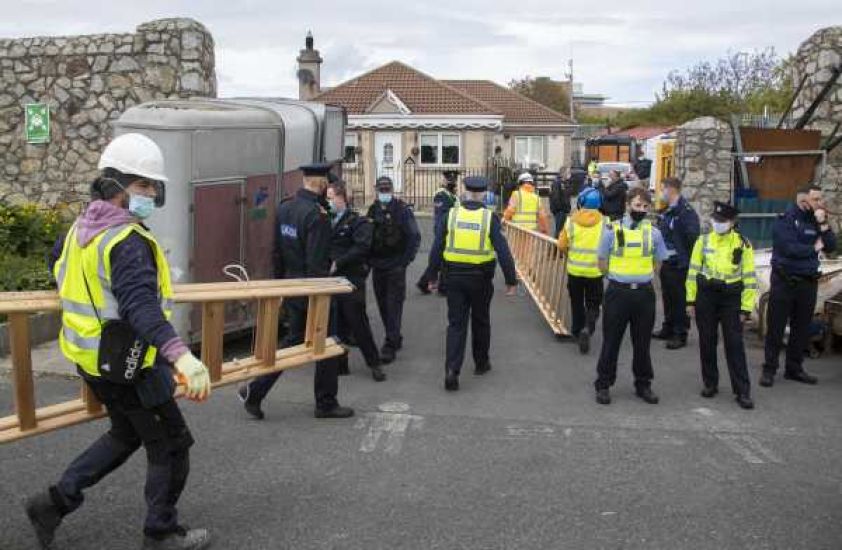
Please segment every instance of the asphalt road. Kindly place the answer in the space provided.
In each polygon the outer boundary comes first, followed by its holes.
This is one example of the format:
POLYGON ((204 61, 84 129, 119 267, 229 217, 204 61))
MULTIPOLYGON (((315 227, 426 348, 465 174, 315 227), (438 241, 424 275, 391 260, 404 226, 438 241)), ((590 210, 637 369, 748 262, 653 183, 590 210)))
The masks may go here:
MULTIPOLYGON (((624 349, 612 406, 598 406, 592 398, 596 351, 583 358, 573 345, 556 341, 527 297, 505 298, 500 280, 493 304, 492 373, 474 378, 469 357, 463 372, 461 392, 447 393, 442 389, 445 300, 410 290, 405 313, 405 347, 381 384, 373 383, 357 351, 352 354, 352 375, 340 380, 340 400, 358 411, 350 420, 317 420, 312 417, 312 370, 307 368, 287 373, 265 403, 266 421, 247 419, 231 387, 216 392, 207 404, 183 404, 197 442, 192 453, 192 473, 179 507, 185 524, 212 528, 217 549, 837 549, 842 546, 842 366, 839 355, 808 361, 807 368, 821 379, 815 388, 781 380, 775 387, 755 389, 756 411, 739 410, 726 390, 713 400, 701 399, 695 334, 688 349, 670 352, 653 342, 658 406, 647 405, 633 396, 628 345, 624 349)), ((64 466, 105 428, 100 421, 0 447, 0 550, 36 548, 22 509, 24 497, 54 481, 64 466)), ((64 523, 57 537, 60 549, 139 548, 143 512, 144 455, 140 454, 88 493, 87 503, 64 523)), ((36 382, 42 402, 54 402, 78 395, 75 382, 46 376, 36 382)), ((9 380, 0 378, 0 415, 11 409, 9 380)), ((754 334, 749 339, 753 382, 757 380, 760 352, 754 334)), ((419 258, 408 277, 414 282, 424 262, 419 258)), ((381 328, 374 306, 369 307, 378 336, 381 328)), ((721 389, 727 390, 727 375, 723 369, 721 389)))

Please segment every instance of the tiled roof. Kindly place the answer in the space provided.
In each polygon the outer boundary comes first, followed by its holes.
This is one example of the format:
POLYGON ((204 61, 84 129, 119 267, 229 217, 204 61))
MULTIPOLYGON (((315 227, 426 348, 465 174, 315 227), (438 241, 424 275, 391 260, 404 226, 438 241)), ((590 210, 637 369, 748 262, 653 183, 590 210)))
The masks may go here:
POLYGON ((528 124, 572 124, 571 120, 567 115, 560 113, 507 88, 488 80, 444 80, 443 82, 461 90, 487 104, 504 115, 504 123, 509 125, 528 124))
POLYGON ((499 114, 494 108, 443 82, 435 79, 400 62, 394 61, 323 92, 315 98, 316 101, 344 106, 349 114, 364 114, 369 107, 389 89, 400 98, 413 113, 420 114, 499 114))

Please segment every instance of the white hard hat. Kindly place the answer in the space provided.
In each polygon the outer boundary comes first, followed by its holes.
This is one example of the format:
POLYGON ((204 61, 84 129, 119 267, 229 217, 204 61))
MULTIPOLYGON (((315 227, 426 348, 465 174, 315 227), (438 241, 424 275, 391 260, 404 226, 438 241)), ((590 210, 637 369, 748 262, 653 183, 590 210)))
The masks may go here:
POLYGON ((100 171, 106 168, 113 168, 124 174, 131 174, 157 181, 166 182, 163 153, 157 144, 147 136, 137 133, 127 133, 114 138, 106 147, 101 156, 97 167, 100 171))
POLYGON ((532 182, 534 181, 533 177, 529 172, 525 172, 519 176, 518 179, 518 183, 528 182, 526 181, 532 182))

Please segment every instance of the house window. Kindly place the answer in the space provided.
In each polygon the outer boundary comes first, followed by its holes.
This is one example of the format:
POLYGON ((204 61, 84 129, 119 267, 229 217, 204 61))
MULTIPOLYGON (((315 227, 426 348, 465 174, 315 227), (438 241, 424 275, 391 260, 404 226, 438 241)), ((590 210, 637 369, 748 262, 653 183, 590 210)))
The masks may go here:
POLYGON ((344 163, 349 164, 357 164, 357 156, 356 149, 358 145, 358 135, 354 133, 345 133, 344 150, 344 163))
POLYGON ((519 136, 515 138, 515 158, 516 162, 524 166, 545 165, 545 136, 519 136))
POLYGON ((459 134, 439 133, 423 133, 419 135, 420 153, 420 164, 423 166, 443 166, 456 165, 460 164, 460 157, 461 139, 459 134))

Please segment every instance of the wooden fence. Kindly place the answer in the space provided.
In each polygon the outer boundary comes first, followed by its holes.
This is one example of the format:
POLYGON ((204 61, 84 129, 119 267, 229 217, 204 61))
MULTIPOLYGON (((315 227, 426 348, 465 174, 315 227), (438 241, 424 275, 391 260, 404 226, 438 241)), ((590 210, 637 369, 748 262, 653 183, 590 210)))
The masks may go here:
MULTIPOLYGON (((305 365, 344 353, 342 346, 327 336, 331 295, 351 292, 354 288, 345 278, 319 278, 174 285, 174 302, 202 304, 202 330, 201 359, 209 370, 213 387, 220 387, 268 373, 305 365), (224 307, 226 301, 257 301, 257 315, 253 357, 223 363, 224 307), (283 298, 308 297, 309 303, 304 344, 277 350, 279 313, 283 298)), ((0 293, 0 313, 6 314, 9 320, 15 414, 0 419, 0 444, 99 418, 107 413, 83 382, 81 398, 36 409, 28 318, 32 313, 61 310, 56 292, 28 292, 0 293)))
POLYGON ((515 262, 520 282, 524 285, 552 330, 558 336, 569 336, 569 300, 566 284, 567 279, 566 258, 557 248, 556 240, 539 232, 521 228, 509 222, 504 222, 507 237, 515 262))

